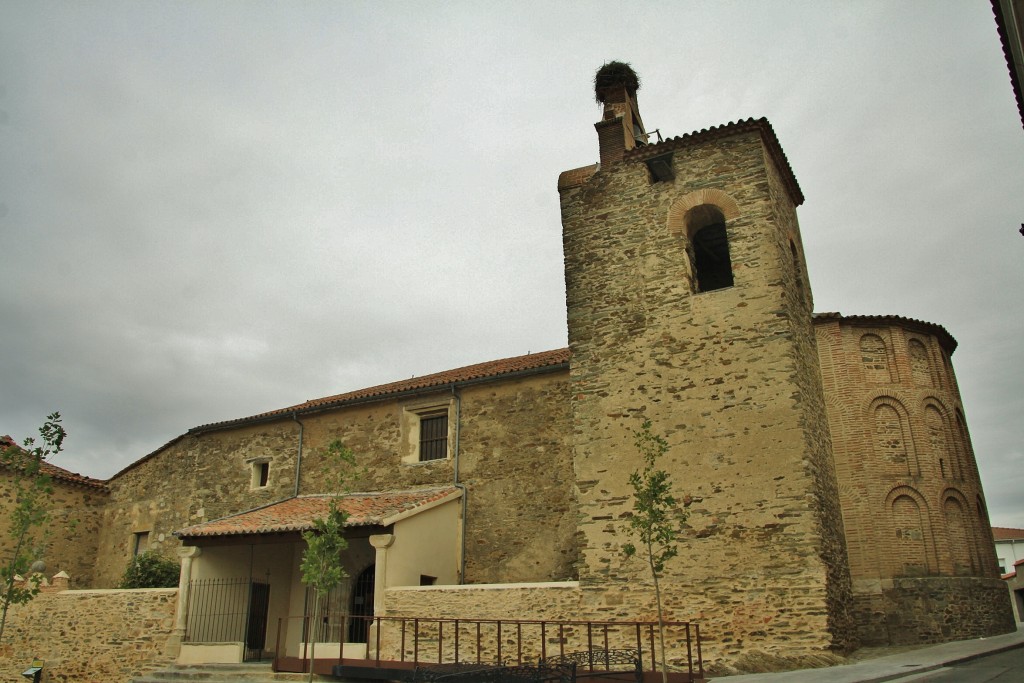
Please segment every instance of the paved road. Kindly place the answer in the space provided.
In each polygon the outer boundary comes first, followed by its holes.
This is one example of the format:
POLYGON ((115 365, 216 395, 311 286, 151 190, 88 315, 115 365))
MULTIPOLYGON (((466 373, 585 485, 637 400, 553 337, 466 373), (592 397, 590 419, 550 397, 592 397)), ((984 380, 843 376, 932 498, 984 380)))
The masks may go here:
POLYGON ((972 661, 946 667, 930 672, 899 679, 900 682, 929 683, 1019 683, 1024 680, 1024 648, 1017 648, 1006 652, 985 656, 972 661))

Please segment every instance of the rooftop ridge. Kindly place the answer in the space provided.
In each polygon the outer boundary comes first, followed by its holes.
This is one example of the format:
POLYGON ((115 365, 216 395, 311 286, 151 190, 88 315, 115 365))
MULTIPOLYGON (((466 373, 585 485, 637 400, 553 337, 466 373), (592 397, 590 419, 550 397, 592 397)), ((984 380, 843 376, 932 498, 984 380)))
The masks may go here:
MULTIPOLYGON (((41 463, 41 472, 55 480, 87 488, 92 488, 104 491, 109 491, 107 484, 102 480, 73 472, 43 459, 41 463)), ((0 449, 12 448, 23 450, 9 435, 2 435, 0 439, 0 449)), ((5 466, 0 463, 0 467, 5 466)))
POLYGON ((640 161, 672 150, 700 144, 745 132, 755 131, 759 133, 780 171, 784 183, 795 206, 799 206, 806 201, 787 157, 770 122, 764 117, 756 118, 752 117, 695 131, 678 136, 664 139, 664 141, 640 146, 626 151, 623 157, 623 161, 640 161))

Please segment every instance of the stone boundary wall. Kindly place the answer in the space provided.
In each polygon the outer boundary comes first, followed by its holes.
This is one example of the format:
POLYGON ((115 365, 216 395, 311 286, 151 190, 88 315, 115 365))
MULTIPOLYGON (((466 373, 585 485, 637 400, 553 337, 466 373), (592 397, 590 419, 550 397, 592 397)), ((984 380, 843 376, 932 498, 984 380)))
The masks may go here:
POLYGON ((176 643, 171 640, 177 599, 177 589, 134 589, 43 592, 30 603, 11 607, 0 651, 0 680, 4 683, 24 683, 20 673, 30 665, 33 658, 44 659, 43 681, 47 683, 127 683, 131 678, 171 663, 176 655, 176 643))
MULTIPOLYGON (((636 648, 636 630, 633 626, 622 627, 613 624, 647 619, 656 623, 656 611, 628 617, 588 606, 578 581, 563 582, 508 584, 474 584, 457 586, 403 587, 387 589, 385 598, 386 609, 382 617, 418 619, 416 625, 406 621, 404 640, 401 621, 383 621, 381 628, 381 659, 401 659, 401 643, 405 643, 404 656, 405 661, 437 662, 439 652, 444 663, 455 661, 455 618, 459 619, 459 661, 476 661, 478 637, 481 661, 530 662, 542 657, 604 647, 605 632, 599 623, 608 621, 608 648, 636 648), (590 634, 585 624, 551 624, 552 622, 595 622, 590 634), (442 620, 439 643, 438 622, 431 619, 442 620), (500 639, 497 623, 503 621, 500 639), (514 624, 515 619, 530 623, 514 624)), ((686 629, 667 626, 665 636, 669 660, 680 666, 684 665, 687 648, 686 629)), ((651 639, 656 632, 643 629, 641 649, 646 663, 650 656, 651 639)), ((697 644, 692 643, 694 658, 697 644)), ((705 668, 708 661, 705 649, 705 668)))
MULTIPOLYGON (((580 620, 581 589, 577 581, 563 582, 511 584, 476 584, 457 586, 404 587, 387 589, 385 598, 386 610, 382 616, 418 618, 425 621, 419 625, 419 660, 436 662, 438 650, 437 624, 426 619, 452 619, 469 620, 470 624, 460 626, 460 660, 476 657, 476 627, 473 620, 580 620)), ((381 658, 400 659, 399 649, 402 638, 399 622, 384 621, 381 628, 381 658)), ((481 635, 481 657, 483 661, 495 661, 498 657, 496 645, 496 625, 483 625, 481 635)), ((536 660, 540 655, 540 628, 538 624, 534 632, 524 625, 522 657, 526 660, 536 660)), ((442 653, 445 662, 454 661, 454 626, 449 622, 442 625, 442 653)), ((506 661, 517 658, 514 629, 502 633, 502 659, 506 661)), ((414 657, 414 639, 407 626, 405 659, 410 660, 414 657)), ((558 647, 551 644, 551 635, 549 631, 549 647, 558 647)))

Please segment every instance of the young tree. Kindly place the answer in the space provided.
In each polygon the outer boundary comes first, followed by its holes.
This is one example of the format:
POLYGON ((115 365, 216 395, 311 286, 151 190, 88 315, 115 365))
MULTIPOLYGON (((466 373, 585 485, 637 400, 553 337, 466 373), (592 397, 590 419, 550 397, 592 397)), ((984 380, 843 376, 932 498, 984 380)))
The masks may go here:
POLYGON ((342 563, 341 554, 348 546, 343 534, 348 514, 338 506, 338 500, 345 491, 350 468, 355 464, 354 453, 340 441, 335 439, 327 448, 328 465, 335 471, 330 488, 334 489, 330 498, 327 516, 313 520, 314 529, 302 532, 302 536, 307 545, 301 563, 302 581, 314 594, 313 614, 309 631, 310 653, 310 667, 308 680, 312 680, 316 645, 320 628, 321 606, 332 589, 338 586, 347 575, 342 563))
POLYGON ((0 465, 11 477, 14 507, 9 514, 7 534, 12 546, 0 569, 0 581, 2 585, 0 597, 0 642, 2 642, 9 606, 28 603, 38 594, 41 575, 29 573, 38 547, 35 531, 46 523, 52 489, 50 477, 42 470, 44 461, 60 452, 66 435, 59 413, 55 412, 48 416, 39 431, 41 443, 37 445, 34 438, 26 438, 22 448, 12 443, 0 445, 0 465), (28 577, 28 582, 20 586, 16 577, 28 577))
POLYGON ((629 483, 633 490, 633 513, 629 520, 629 528, 640 543, 639 553, 636 545, 628 543, 623 546, 623 552, 628 558, 643 553, 648 564, 654 584, 659 630, 663 683, 667 683, 667 663, 665 650, 664 621, 659 579, 664 570, 666 562, 678 554, 677 540, 687 514, 680 509, 671 491, 672 487, 669 474, 665 471, 656 468, 657 460, 668 451, 668 445, 664 438, 651 432, 651 420, 645 420, 640 430, 634 431, 635 444, 644 461, 644 469, 635 471, 629 476, 629 483))

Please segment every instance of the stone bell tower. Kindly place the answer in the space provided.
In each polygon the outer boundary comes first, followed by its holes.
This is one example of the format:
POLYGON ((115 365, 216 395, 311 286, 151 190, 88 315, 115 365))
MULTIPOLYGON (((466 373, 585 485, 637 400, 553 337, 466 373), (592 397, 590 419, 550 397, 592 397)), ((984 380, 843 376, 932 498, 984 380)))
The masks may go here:
POLYGON ((714 655, 735 660, 771 653, 785 641, 787 663, 798 665, 853 646, 849 616, 850 580, 811 312, 812 304, 795 211, 804 198, 770 124, 764 119, 731 123, 651 144, 639 114, 636 93, 640 83, 628 65, 613 62, 600 69, 594 83, 604 113, 597 125, 601 163, 561 173, 560 181, 571 370, 573 453, 580 510, 581 580, 588 609, 611 618, 653 618, 653 595, 647 565, 620 552, 629 538, 625 520, 632 508, 627 477, 641 466, 632 435, 646 417, 671 448, 659 466, 669 471, 689 514, 678 557, 670 562, 662 582, 668 619, 697 620, 714 655))

